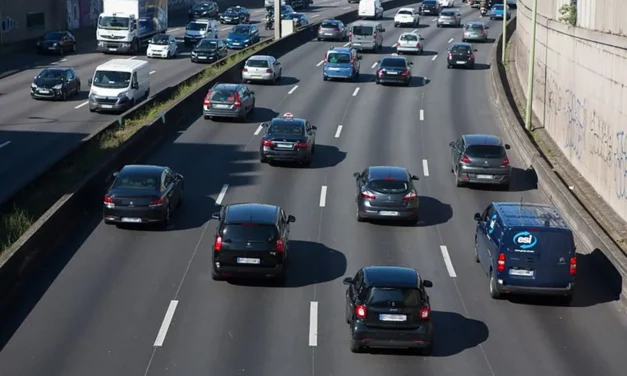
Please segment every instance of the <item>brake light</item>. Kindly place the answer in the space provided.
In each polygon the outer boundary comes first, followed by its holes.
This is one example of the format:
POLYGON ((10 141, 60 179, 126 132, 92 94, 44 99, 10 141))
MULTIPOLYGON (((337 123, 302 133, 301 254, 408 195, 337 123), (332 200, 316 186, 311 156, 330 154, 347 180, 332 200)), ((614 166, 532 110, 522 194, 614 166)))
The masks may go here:
POLYGON ((373 39, 376 39, 377 38, 377 34, 375 33, 373 33, 373 39))
POLYGON ((273 142, 272 144, 272 141, 268 140, 263 140, 263 145, 264 147, 268 147, 272 146, 273 142))
POLYGON ((505 157, 502 162, 501 165, 502 166, 509 166, 510 164, 508 157, 505 157))
POLYGON ((412 191, 411 191, 404 196, 403 201, 407 202, 412 201, 418 200, 417 199, 417 197, 416 192, 412 191))
POLYGON ((107 204, 113 204, 114 202, 112 198, 110 196, 106 195, 104 198, 104 203, 107 204))
POLYGON ((448 58, 451 59, 453 58, 453 56, 452 52, 449 52, 448 54, 448 58))
POLYGON ((430 318, 430 308, 428 307, 424 307, 419 310, 420 319, 423 320, 429 320, 430 318))
POLYGON ((204 100, 203 104, 206 106, 210 106, 211 104, 210 100, 211 94, 211 90, 209 90, 204 100))
POLYGON ((407 76, 409 73, 409 71, 408 70, 404 70, 402 73, 403 76, 407 76))
POLYGON ((153 207, 161 206, 163 203, 163 198, 161 197, 155 199, 150 202, 150 206, 153 207))
POLYGON ((241 107, 242 105, 240 101, 239 93, 235 92, 234 94, 234 98, 235 100, 233 106, 236 107, 241 107))
POLYGON ((351 39, 352 39, 352 35, 353 36, 351 31, 350 33, 349 31, 348 38, 351 39))
POLYGON ((277 252, 282 253, 284 253, 285 249, 285 244, 283 240, 284 239, 278 239, 276 243, 276 248, 277 252))
POLYGON ((378 75, 382 75, 383 74, 383 70, 382 69, 378 69, 377 72, 378 75))
POLYGON ((497 270, 498 272, 502 272, 505 270, 505 266, 506 262, 505 255, 504 253, 500 253, 498 257, 497 266, 497 270))
POLYGON ((272 69, 268 68, 267 70, 266 68, 266 73, 271 73, 269 74, 273 73, 272 69))
POLYGON ((466 164, 470 164, 471 162, 467 155, 463 154, 460 160, 460 163, 466 164))
POLYGON ((243 72, 248 72, 248 70, 249 69, 245 68, 244 67, 243 72))
POLYGON ((570 264, 569 273, 571 276, 575 276, 577 267, 576 257, 572 257, 570 260, 570 264))
POLYGON ((355 308, 355 316, 359 319, 365 319, 367 315, 367 309, 365 305, 357 305, 355 308))
POLYGON ((364 199, 373 200, 376 198, 374 194, 372 192, 368 191, 364 191, 360 193, 364 199))
POLYGON ((214 244, 214 250, 217 251, 221 251, 222 245, 222 237, 217 235, 214 244))
POLYGON ((302 142, 299 142, 295 144, 295 148, 307 148, 308 146, 307 142, 306 142, 300 141, 302 142))

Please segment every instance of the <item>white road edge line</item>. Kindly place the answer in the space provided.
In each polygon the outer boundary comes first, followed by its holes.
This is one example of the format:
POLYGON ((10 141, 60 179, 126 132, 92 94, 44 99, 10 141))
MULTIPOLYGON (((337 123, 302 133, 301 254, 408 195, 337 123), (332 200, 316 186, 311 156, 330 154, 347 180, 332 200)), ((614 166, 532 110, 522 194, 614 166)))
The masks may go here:
POLYGON ((349 10, 353 8, 349 6, 347 7, 342 8, 342 10, 349 10))
POLYGON ((60 62, 64 62, 68 60, 67 58, 63 58, 65 59, 61 59, 60 62))
POLYGON ((220 31, 224 31, 232 29, 232 27, 224 27, 226 28, 221 28, 220 31))
POLYGON ((432 23, 433 22, 437 21, 437 18, 433 18, 435 19, 432 19, 432 23))
POLYGON ((423 173, 425 177, 427 177, 429 176, 429 172, 428 161, 425 159, 422 160, 423 168, 423 173))
POLYGON ((356 87, 352 95, 353 96, 357 96, 358 93, 360 89, 358 86, 357 89, 356 87))
POLYGON ((327 190, 327 186, 322 186, 321 189, 319 205, 321 207, 325 207, 326 203, 327 190))
POLYGON ((310 18, 314 18, 319 17, 319 14, 315 14, 310 17, 310 18))
POLYGON ((159 347, 163 345, 166 336, 169 328, 171 324, 174 314, 178 304, 178 300, 172 300, 170 303, 165 315, 164 319, 158 333, 154 343, 154 347, 159 347))
POLYGON ((422 110, 421 108, 420 113, 420 121, 424 121, 425 119, 425 110, 422 110))
POLYGON ((154 74, 155 73, 157 72, 153 70, 154 71, 150 71, 149 74, 150 75, 154 74))
POLYGON ((228 184, 224 184, 215 202, 217 206, 218 205, 221 205, 224 199, 226 194, 229 187, 229 185, 228 184))
POLYGON ((375 61, 371 67, 371 69, 373 69, 379 64, 376 62, 375 61))
POLYGON ((448 42, 448 43, 452 43, 454 40, 454 38, 451 38, 448 42))
POLYGON ((297 90, 298 86, 299 85, 295 85, 288 93, 288 94, 292 94, 297 90))
POLYGON ((318 342, 318 302, 314 301, 310 301, 310 309, 309 332, 309 346, 316 347, 318 342))
POLYGON ((344 125, 338 125, 335 135, 335 138, 339 138, 340 137, 343 126, 344 125))
POLYGON ((258 135, 262 132, 263 128, 262 124, 261 126, 260 124, 256 130, 255 129, 254 135, 258 135))
POLYGON ((74 107, 76 109, 78 109, 88 104, 89 102, 90 101, 86 101, 74 107))
POLYGON ((450 277, 453 278, 457 278, 456 273, 454 268, 449 254, 446 246, 442 245, 441 244, 440 248, 445 264, 447 270, 450 277))
POLYGON ((167 30, 170 32, 175 32, 181 29, 179 28, 174 28, 172 29, 167 30))
POLYGON ((317 67, 321 66, 324 62, 324 60, 321 60, 320 62, 316 64, 316 68, 317 67))
POLYGON ((413 29, 411 33, 416 33, 420 30, 418 29, 414 29, 414 31, 413 29))
POLYGON ((438 57, 437 53, 434 57, 433 55, 432 61, 436 60, 437 56, 438 57))
POLYGON ((12 141, 7 141, 1 144, 0 145, 0 149, 4 147, 9 145, 11 142, 12 141))

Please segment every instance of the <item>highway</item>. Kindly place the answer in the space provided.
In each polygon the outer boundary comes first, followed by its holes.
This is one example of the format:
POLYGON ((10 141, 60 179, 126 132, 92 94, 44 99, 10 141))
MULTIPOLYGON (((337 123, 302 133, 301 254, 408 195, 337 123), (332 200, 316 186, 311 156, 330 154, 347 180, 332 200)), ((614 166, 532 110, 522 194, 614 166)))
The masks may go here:
MULTIPOLYGON (((165 164, 186 176, 185 204, 168 231, 122 230, 102 224, 99 206, 87 214, 73 236, 59 245, 65 257, 49 266, 50 271, 25 289, 12 315, 4 319, 0 339, 0 374, 8 376, 213 375, 274 375, 287 376, 378 375, 472 376, 495 375, 625 375, 627 319, 613 296, 583 256, 578 259, 579 287, 572 307, 559 307, 549 301, 532 299, 492 300, 488 294, 488 280, 473 259, 474 215, 492 201, 548 201, 535 187, 513 144, 509 156, 516 169, 510 192, 455 187, 451 172, 448 143, 465 133, 503 134, 488 97, 488 66, 479 64, 474 71, 445 69, 446 47, 460 38, 460 29, 436 28, 432 19, 423 17, 420 31, 425 38, 425 56, 412 56, 414 78, 410 88, 375 86, 373 74, 381 54, 363 54, 360 82, 322 82, 320 62, 326 50, 337 43, 313 41, 281 58, 285 78, 280 86, 251 85, 257 96, 257 110, 249 123, 215 123, 201 119, 155 152, 147 163, 165 164), (349 327, 344 321, 344 276, 352 276, 362 266, 379 264, 413 266, 435 285, 430 291, 436 334, 434 356, 422 357, 387 351, 364 354, 349 353, 349 327), (210 219, 218 205, 250 201, 277 204, 297 218, 291 229, 290 264, 286 287, 249 286, 211 280, 211 249, 216 222, 210 219), (353 172, 378 164, 406 166, 421 179, 416 183, 420 196, 422 221, 415 226, 356 223, 353 172), (284 111, 306 118, 318 127, 316 154, 311 168, 274 167, 258 163, 259 124, 284 111)), ((392 27, 393 10, 386 12, 385 55, 403 30, 392 27)), ((478 44, 477 61, 486 65, 493 43, 478 44)), ((479 12, 462 5, 463 21, 476 20, 479 12)), ((493 37, 499 35, 501 22, 485 20, 493 37)))
MULTIPOLYGON (((97 66, 113 58, 131 58, 149 60, 152 78, 151 83, 151 93, 154 94, 202 70, 206 65, 192 63, 189 59, 189 50, 180 44, 181 52, 175 59, 148 59, 144 56, 115 56, 95 52, 95 34, 90 41, 78 40, 79 52, 61 57, 38 57, 27 54, 17 54, 12 60, 19 61, 26 67, 28 59, 36 59, 42 63, 34 67, 0 79, 0 107, 2 111, 0 118, 0 170, 0 202, 4 201, 32 179, 61 158, 67 151, 90 135, 98 131, 115 119, 116 115, 90 113, 87 104, 88 87, 87 82, 97 66), (49 101, 36 101, 30 98, 29 92, 32 79, 46 66, 70 66, 75 68, 82 83, 82 94, 71 98, 67 102, 49 101)), ((349 4, 335 0, 322 0, 316 2, 315 6, 306 12, 311 22, 345 12, 357 8, 357 4, 349 4)), ((252 22, 258 25, 263 39, 272 36, 273 30, 266 31, 261 21, 265 14, 265 9, 250 9, 252 22)), ((167 32, 182 39, 187 19, 172 19, 169 25, 177 25, 167 32)), ((225 38, 233 25, 220 25, 220 38, 225 38)), ((9 61, 4 65, 15 65, 9 61)))

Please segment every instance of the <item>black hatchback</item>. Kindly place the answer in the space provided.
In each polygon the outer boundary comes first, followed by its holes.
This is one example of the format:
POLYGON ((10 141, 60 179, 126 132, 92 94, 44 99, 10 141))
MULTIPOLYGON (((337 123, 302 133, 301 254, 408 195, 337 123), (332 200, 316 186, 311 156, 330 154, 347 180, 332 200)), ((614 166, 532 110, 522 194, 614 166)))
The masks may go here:
POLYGON ((30 93, 31 97, 35 99, 51 99, 66 100, 71 96, 80 94, 81 88, 81 82, 74 69, 69 67, 56 67, 52 68, 47 68, 41 71, 33 80, 31 84, 30 93))
POLYGON ((46 33, 38 39, 36 46, 38 53, 46 54, 44 53, 63 54, 69 52, 76 52, 76 38, 68 31, 51 31, 46 33))
POLYGON ((261 141, 260 150, 260 163, 283 162, 293 162, 302 164, 308 166, 311 164, 315 150, 315 143, 317 126, 312 125, 305 119, 295 118, 291 113, 287 113, 282 116, 275 118, 268 122, 262 124, 266 129, 261 141))
POLYGON ((459 67, 465 67, 463 68, 473 69, 475 65, 475 57, 474 52, 477 52, 477 49, 474 49, 472 45, 468 43, 455 43, 452 47, 448 49, 447 64, 448 69, 459 67))
POLYGON ((434 329, 431 316, 430 299, 425 289, 434 286, 431 281, 422 279, 419 273, 414 269, 405 267, 389 266, 371 266, 360 269, 353 278, 346 278, 343 282, 347 285, 345 319, 350 326, 351 339, 350 350, 354 353, 360 352, 365 348, 407 348, 419 350, 423 355, 429 355, 433 349, 434 329))
POLYGON ((228 55, 228 51, 225 44, 223 40, 208 38, 206 38, 199 41, 190 54, 190 58, 191 62, 198 63, 213 63, 219 60, 224 58, 228 55))
POLYGON ((290 223, 295 222, 295 216, 287 215, 283 209, 277 206, 254 203, 240 203, 226 206, 219 212, 213 214, 212 218, 218 220, 213 248, 213 280, 219 280, 242 277, 272 278, 281 283, 285 280, 290 228, 290 223))
POLYGON ((217 19, 219 15, 219 7, 216 1, 203 1, 193 4, 188 11, 189 19, 190 21, 202 18, 217 19))

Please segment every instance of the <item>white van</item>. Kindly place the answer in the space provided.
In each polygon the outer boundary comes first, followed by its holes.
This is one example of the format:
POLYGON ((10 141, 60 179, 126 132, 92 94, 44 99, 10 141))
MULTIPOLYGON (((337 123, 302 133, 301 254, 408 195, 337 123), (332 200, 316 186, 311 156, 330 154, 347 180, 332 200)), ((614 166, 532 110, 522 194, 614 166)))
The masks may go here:
POLYGON ((123 112, 135 106, 135 104, 147 98, 150 94, 150 71, 148 62, 143 60, 113 59, 97 67, 92 78, 87 81, 90 88, 89 97, 89 108, 90 112, 123 112))
POLYGON ((211 19, 197 19, 190 22, 186 27, 184 37, 184 45, 187 47, 194 46, 201 40, 205 38, 209 38, 218 39, 219 30, 218 29, 218 21, 211 19))
POLYGON ((384 10, 381 4, 381 0, 362 0, 359 2, 358 13, 358 17, 366 19, 372 19, 383 18, 383 14, 384 10))

